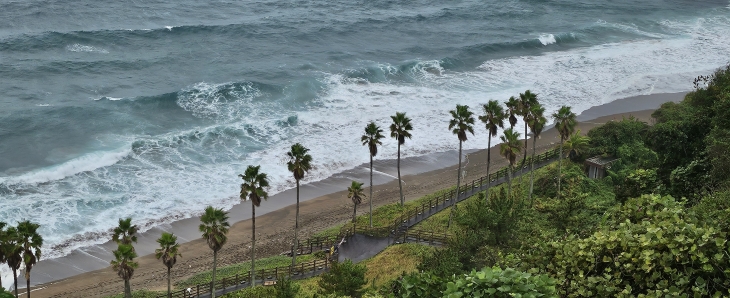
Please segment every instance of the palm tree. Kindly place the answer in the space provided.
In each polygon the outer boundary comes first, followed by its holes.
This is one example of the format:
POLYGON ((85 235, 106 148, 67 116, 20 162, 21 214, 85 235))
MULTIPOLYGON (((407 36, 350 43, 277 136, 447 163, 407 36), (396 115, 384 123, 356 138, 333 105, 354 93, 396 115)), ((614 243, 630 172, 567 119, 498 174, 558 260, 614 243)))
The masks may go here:
POLYGON ((355 182, 357 181, 352 181, 352 183, 350 187, 348 187, 348 196, 352 201, 354 206, 352 223, 353 222, 354 224, 356 220, 356 211, 357 205, 361 204, 362 198, 362 197, 366 196, 364 195, 362 187, 363 183, 355 182))
POLYGON ((516 116, 520 114, 520 101, 518 100, 513 96, 511 96, 505 104, 507 109, 506 113, 511 129, 512 127, 513 129, 517 122, 517 118, 516 116))
POLYGON ((41 247, 43 243, 43 239, 37 231, 40 226, 27 220, 18 223, 17 234, 19 242, 23 249, 22 256, 25 267, 26 291, 28 298, 30 298, 30 277, 32 267, 40 260, 41 254, 41 247))
POLYGON ((227 241, 227 233, 230 226, 228 222, 228 213, 220 209, 213 208, 211 205, 205 208, 205 212, 201 218, 201 223, 199 226, 199 231, 203 233, 202 236, 206 241, 209 247, 213 252, 213 266, 211 286, 211 297, 215 298, 215 283, 217 259, 217 253, 227 241))
POLYGON ((311 169, 312 156, 307 153, 310 150, 299 143, 297 143, 291 146, 291 151, 287 152, 288 161, 287 164, 288 170, 293 173, 294 178, 296 182, 296 206, 295 229, 294 241, 292 255, 292 267, 294 267, 296 263, 298 241, 299 219, 299 212, 300 180, 303 179, 305 173, 311 169))
POLYGON ((488 144, 487 151, 488 155, 487 164, 487 187, 485 196, 489 199, 489 186, 491 182, 489 178, 490 173, 491 155, 491 139, 496 136, 498 132, 498 128, 503 128, 505 116, 502 106, 496 100, 491 100, 486 104, 482 105, 484 113, 485 115, 479 116, 479 120, 484 123, 488 134, 488 144))
POLYGON ((530 184, 529 197, 530 203, 532 206, 532 198, 534 182, 534 163, 536 151, 536 141, 540 136, 546 124, 547 120, 544 116, 545 109, 538 103, 538 104, 532 106, 530 111, 528 120, 527 124, 530 128, 533 135, 532 137, 533 141, 533 151, 531 160, 530 165, 530 184))
POLYGON ((381 141, 384 137, 382 134, 383 130, 372 121, 365 127, 365 134, 361 137, 361 141, 363 145, 368 146, 370 154, 370 220, 369 224, 372 229, 372 211, 373 189, 373 157, 377 155, 377 146, 382 145, 381 141))
MULTIPOLYGON (((0 265, 1 265, 7 262, 7 256, 4 250, 5 244, 8 241, 7 237, 7 233, 4 228, 8 225, 4 222, 0 221, 0 265)), ((2 278, 0 274, 0 289, 5 289, 2 285, 2 278)))
POLYGON ((410 139, 412 136, 410 132, 413 129, 411 123, 410 124, 411 119, 407 117, 405 113, 396 112, 396 116, 390 116, 393 121, 390 127, 391 137, 396 139, 398 143, 397 169, 399 185, 400 193, 400 200, 401 206, 404 206, 404 197, 403 193, 401 176, 400 167, 400 157, 401 147, 405 142, 406 138, 410 139))
POLYGON ((155 250, 155 256, 158 260, 161 259, 163 264, 167 267, 167 274, 168 298, 171 298, 171 279, 170 274, 171 268, 175 265, 178 256, 183 257, 179 252, 179 245, 177 242, 177 237, 170 233, 163 232, 161 236, 157 241, 160 245, 160 248, 155 250))
MULTIPOLYGON (((523 159, 520 165, 523 168, 526 162, 528 141, 527 137, 528 123, 530 116, 531 110, 534 105, 538 104, 537 94, 533 93, 529 90, 527 90, 523 93, 519 93, 519 108, 520 112, 519 115, 523 116, 524 128, 524 148, 523 159)), ((520 182, 521 184, 523 175, 520 175, 520 182)))
POLYGON ((119 244, 118 249, 113 252, 115 259, 110 262, 114 271, 117 272, 117 275, 124 280, 124 286, 125 298, 131 298, 131 291, 130 280, 134 274, 134 270, 138 267, 138 263, 132 260, 137 257, 137 255, 132 245, 128 244, 119 244))
POLYGON ((557 195, 559 199, 560 196, 561 176, 563 153, 563 148, 564 142, 573 132, 577 123, 576 120, 576 114, 572 112, 570 106, 562 106, 559 110, 555 112, 552 116, 556 121, 555 126, 558 131, 560 135, 560 151, 559 162, 558 185, 558 190, 557 195))
POLYGON ((572 158, 579 155, 589 147, 590 137, 581 135, 581 130, 577 130, 574 134, 573 133, 565 143, 564 148, 567 152, 566 156, 572 158))
POLYGON ((520 134, 511 128, 505 130, 503 135, 500 138, 502 142, 500 146, 500 154, 506 158, 509 162, 508 179, 508 197, 511 198, 511 183, 512 175, 518 154, 519 154, 521 149, 521 145, 519 141, 520 134))
POLYGON ((251 269, 250 280, 252 288, 255 284, 255 253, 255 208, 260 206, 262 200, 266 200, 268 197, 268 193, 263 189, 269 186, 269 182, 266 174, 259 172, 261 166, 251 166, 249 165, 243 175, 238 175, 245 181, 241 184, 240 197, 242 201, 250 200, 252 204, 252 235, 251 258, 251 269))
POLYGON ((458 199, 460 194, 460 183, 462 171, 461 165, 462 155, 462 146, 464 141, 467 141, 467 132, 474 134, 473 126, 475 121, 472 113, 467 105, 461 105, 457 104, 455 110, 451 110, 449 111, 452 117, 449 123, 449 129, 459 138, 459 164, 457 176, 456 197, 452 203, 452 207, 447 225, 449 228, 452 219, 455 203, 458 199))
POLYGON ((118 227, 113 230, 112 240, 119 244, 123 244, 130 245, 137 242, 136 234, 138 230, 137 225, 131 225, 131 218, 122 219, 120 218, 118 223, 118 227))
POLYGON ((6 258, 6 262, 10 268, 13 272, 15 296, 18 297, 17 275, 17 271, 20 267, 23 261, 23 247, 20 242, 17 227, 11 227, 13 226, 7 228, 5 232, 5 240, 6 240, 3 244, 3 250, 5 254, 6 258))

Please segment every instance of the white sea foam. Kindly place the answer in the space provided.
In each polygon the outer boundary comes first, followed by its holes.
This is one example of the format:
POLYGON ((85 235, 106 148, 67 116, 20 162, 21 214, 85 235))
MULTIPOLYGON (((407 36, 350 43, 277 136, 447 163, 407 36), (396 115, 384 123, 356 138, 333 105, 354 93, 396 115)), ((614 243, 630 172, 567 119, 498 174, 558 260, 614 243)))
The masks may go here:
POLYGON ((175 27, 173 26, 166 26, 164 27, 170 31, 175 27))
POLYGON ((87 45, 77 44, 67 45, 66 50, 73 52, 83 52, 96 53, 107 54, 110 52, 109 51, 105 49, 87 45))
POLYGON ((58 165, 33 171, 20 176, 5 178, 0 178, 0 183, 10 185, 22 183, 25 184, 31 184, 42 183, 61 179, 83 172, 90 171, 115 164, 131 153, 129 145, 114 151, 104 152, 93 152, 70 160, 58 165))
POLYGON ((552 34, 540 34, 540 36, 538 38, 539 41, 545 46, 556 43, 556 40, 554 35, 552 34))
MULTIPOLYGON (((115 218, 130 216, 145 229, 153 225, 198 214, 207 204, 227 208, 237 203, 238 174, 248 165, 260 164, 272 181, 272 194, 294 185, 291 175, 280 161, 292 143, 300 142, 310 148, 316 166, 306 177, 305 182, 315 181, 346 169, 351 169, 368 161, 368 149, 360 144, 359 138, 366 123, 373 120, 386 130, 394 111, 405 111, 413 120, 413 138, 402 147, 403 156, 413 156, 458 148, 458 142, 448 129, 448 111, 458 104, 468 104, 478 113, 478 105, 492 99, 502 101, 527 89, 537 93, 549 112, 564 104, 573 106, 576 112, 623 97, 651 93, 689 91, 693 76, 707 73, 728 62, 730 23, 727 18, 718 17, 686 22, 664 22, 666 28, 681 37, 608 44, 534 56, 505 58, 485 62, 476 70, 455 72, 444 69, 439 62, 430 60, 418 62, 407 71, 414 82, 397 84, 384 80, 373 83, 336 73, 323 75, 321 79, 324 86, 318 98, 297 112, 285 108, 280 101, 256 100, 266 94, 251 84, 222 84, 200 83, 180 92, 177 104, 197 116, 215 120, 216 124, 184 131, 175 131, 159 136, 138 136, 131 152, 122 150, 107 156, 79 158, 56 167, 11 178, 26 183, 6 184, 13 191, 0 202, 0 217, 13 221, 23 218, 33 218, 40 221, 49 256, 60 256, 79 246, 103 242, 115 218), (289 117, 297 117, 296 125, 279 125, 289 117)), ((476 135, 464 144, 465 149, 484 148, 487 142, 485 130, 476 128, 476 135)), ((386 139, 376 159, 395 158, 397 145, 393 140, 386 139)), ((397 74, 400 68, 388 64, 379 64, 384 73, 397 74)))
POLYGON ((103 100, 116 101, 122 100, 124 98, 119 98, 104 96, 100 96, 102 97, 92 98, 95 101, 103 100))

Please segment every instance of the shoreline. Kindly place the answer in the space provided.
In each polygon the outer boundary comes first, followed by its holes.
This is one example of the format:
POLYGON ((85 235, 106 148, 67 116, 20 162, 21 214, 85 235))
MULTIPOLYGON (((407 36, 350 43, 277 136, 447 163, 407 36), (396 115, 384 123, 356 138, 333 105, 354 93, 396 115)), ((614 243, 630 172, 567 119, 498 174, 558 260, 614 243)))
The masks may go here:
MULTIPOLYGON (((115 244, 108 242, 104 244, 77 249, 63 257, 41 261, 34 268, 31 281, 33 286, 40 286, 34 294, 49 297, 56 295, 61 296, 82 292, 86 295, 99 296, 121 291, 121 281, 108 267, 115 244)), ((183 257, 173 269, 174 281, 208 269, 210 251, 200 238, 198 230, 199 216, 153 227, 138 236, 139 240, 135 246, 140 256, 139 260, 140 266, 132 281, 133 289, 145 288, 158 289, 166 280, 164 267, 151 254, 157 246, 156 240, 162 231, 173 232, 178 236, 183 257)), ((301 221, 300 239, 305 239, 315 232, 345 221, 351 216, 351 206, 344 196, 344 190, 352 178, 367 183, 369 176, 369 164, 364 164, 352 169, 335 174, 323 180, 302 185, 300 197, 301 221)), ((415 157, 403 158, 401 169, 406 199, 410 200, 454 184, 458 156, 454 150, 415 157)), ((257 243, 257 256, 261 257, 285 251, 292 239, 293 213, 295 200, 293 188, 272 196, 257 209, 257 233, 263 236, 257 243)), ((651 112, 664 102, 681 100, 687 92, 645 95, 621 99, 585 110, 578 117, 579 129, 587 130, 604 122, 631 115, 649 122, 651 112)), ((230 211, 229 221, 232 225, 228 244, 222 251, 219 266, 248 260, 247 246, 250 239, 250 204, 244 202, 235 205, 230 211)), ((398 197, 395 160, 374 160, 374 185, 382 186, 375 189, 374 207, 394 202, 398 197)), ((486 149, 464 150, 472 162, 466 166, 467 176, 466 181, 484 175, 481 170, 486 164, 486 149)), ((543 150, 556 144, 555 130, 550 126, 537 141, 543 150)), ((498 167, 504 163, 498 154, 493 154, 492 165, 498 167)), ((367 201, 359 209, 359 214, 367 214, 367 201)), ((19 277, 18 283, 26 284, 23 279, 19 277)), ((490 149, 495 153, 497 143, 490 149)))

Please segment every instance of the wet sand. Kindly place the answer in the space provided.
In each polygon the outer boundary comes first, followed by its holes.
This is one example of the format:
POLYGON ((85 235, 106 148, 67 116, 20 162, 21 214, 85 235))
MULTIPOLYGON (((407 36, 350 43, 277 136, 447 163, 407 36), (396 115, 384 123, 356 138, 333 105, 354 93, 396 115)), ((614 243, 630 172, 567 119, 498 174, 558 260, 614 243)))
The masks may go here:
MULTIPOLYGON (((123 281, 110 269, 111 251, 117 247, 112 242, 76 250, 69 255, 61 258, 42 261, 33 268, 31 281, 34 285, 33 297, 99 297, 123 291, 123 281)), ((166 289, 166 268, 151 254, 157 246, 156 240, 162 231, 173 232, 178 236, 183 256, 172 270, 173 282, 211 269, 212 253, 198 232, 199 218, 195 217, 152 228, 140 235, 136 250, 141 257, 137 259, 139 266, 132 280, 132 290, 140 289, 161 290, 166 289)), ((352 179, 368 183, 369 168, 366 163, 353 169, 339 173, 321 181, 302 185, 300 195, 300 240, 328 227, 345 222, 351 218, 352 205, 346 197, 346 189, 352 179)), ((257 209, 257 242, 256 257, 275 255, 287 251, 293 238, 295 190, 291 189, 272 196, 257 209)), ((458 155, 455 150, 418 157, 403 158, 401 162, 404 193, 408 201, 456 184, 458 155)), ((685 93, 640 96, 622 99, 589 109, 580 114, 578 128, 585 132, 605 122, 633 116, 651 124, 651 112, 664 102, 681 100, 685 93)), ((230 211, 231 228, 228 242, 219 253, 219 267, 248 260, 251 234, 251 205, 247 202, 234 206, 230 211)), ((398 201, 399 194, 395 160, 379 160, 374 162, 374 207, 398 201)), ((469 162, 466 166, 466 182, 486 175, 487 150, 472 150, 467 152, 469 162)), ((559 143, 557 132, 551 128, 544 132, 538 142, 538 151, 546 151, 559 143)), ((507 164, 499 155, 498 149, 493 141, 492 154, 492 168, 497 169, 507 164)), ((357 214, 367 214, 369 202, 365 199, 357 214)), ((486 140, 474 138, 467 142, 482 142, 486 148, 486 140)), ((18 285, 25 284, 21 277, 18 285)))

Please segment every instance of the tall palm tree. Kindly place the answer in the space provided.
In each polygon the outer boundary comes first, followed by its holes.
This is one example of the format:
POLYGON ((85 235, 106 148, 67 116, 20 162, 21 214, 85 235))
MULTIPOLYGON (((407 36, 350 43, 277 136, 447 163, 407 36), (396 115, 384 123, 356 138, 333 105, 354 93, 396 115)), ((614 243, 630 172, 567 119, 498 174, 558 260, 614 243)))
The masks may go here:
POLYGON ((170 233, 163 232, 161 236, 157 241, 160 245, 160 248, 155 250, 155 256, 158 260, 161 259, 163 264, 167 267, 167 274, 168 298, 171 298, 171 279, 170 274, 171 268, 175 265, 178 256, 183 257, 179 252, 179 245, 177 242, 177 237, 170 233))
MULTIPOLYGON (((4 250, 5 244, 8 240, 7 237, 7 233, 4 228, 8 225, 4 222, 0 221, 0 265, 1 265, 7 262, 7 256, 4 250)), ((0 289, 5 289, 2 285, 2 278, 0 275, 0 289)))
POLYGON ((530 165, 530 182, 529 197, 530 203, 532 206, 532 198, 534 182, 534 163, 536 151, 536 141, 540 136, 546 124, 547 120, 544 116, 545 109, 538 103, 538 104, 532 106, 530 111, 528 120, 527 124, 530 128, 533 135, 533 151, 531 160, 530 165))
POLYGON ((512 182, 511 184, 512 174, 516 161, 516 159, 519 154, 521 150, 521 145, 519 141, 520 134, 511 128, 504 130, 504 134, 500 138, 502 142, 500 145, 500 154, 506 158, 509 162, 508 179, 508 197, 512 199, 511 190, 512 182))
POLYGON ((25 265, 26 292, 28 298, 30 298, 30 280, 32 267, 40 260, 41 254, 41 249, 43 242, 43 238, 36 230, 41 226, 26 220, 18 223, 17 234, 19 239, 19 243, 23 248, 23 261, 25 265))
POLYGON ((245 181, 241 184, 240 197, 242 201, 250 200, 252 204, 252 236, 251 259, 251 271, 250 278, 251 286, 255 285, 255 238, 255 211, 256 207, 259 207, 262 201, 268 199, 268 193, 263 189, 269 186, 269 181, 266 174, 260 172, 260 166, 251 166, 249 165, 243 175, 238 175, 245 181))
POLYGON ((15 296, 18 297, 17 275, 17 271, 20 267, 23 261, 23 247, 20 242, 20 238, 18 234, 17 227, 11 227, 13 226, 7 228, 5 232, 5 240, 6 240, 3 244, 3 250, 6 256, 6 262, 10 268, 13 272, 15 296))
POLYGON ((293 173, 294 178, 296 182, 296 206, 295 229, 294 241, 292 255, 292 267, 296 265, 297 248, 298 244, 299 216, 299 211, 300 181, 311 168, 312 156, 307 153, 310 150, 299 143, 297 143, 291 146, 291 150, 287 154, 288 159, 287 164, 288 170, 293 173))
POLYGON ((128 244, 119 244, 117 250, 113 251, 114 257, 115 259, 110 262, 114 271, 117 272, 117 275, 124 280, 124 286, 125 298, 131 298, 131 290, 130 281, 134 273, 134 270, 138 267, 138 263, 133 260, 137 255, 132 245, 128 244))
POLYGON ((517 122, 517 118, 516 116, 520 114, 520 101, 513 96, 511 96, 505 104, 506 108, 507 108, 506 113, 511 129, 512 127, 513 129, 517 122))
POLYGON ((396 139, 398 143, 397 168, 398 179, 399 183, 400 195, 400 200, 401 206, 404 206, 404 197, 403 193, 401 176, 400 167, 400 157, 401 147, 405 142, 406 138, 410 139, 412 136, 410 132, 413 129, 411 123, 410 124, 411 119, 407 117, 405 113, 396 112, 396 116, 390 116, 393 122, 390 127, 391 137, 396 139))
MULTIPOLYGON (((538 103, 537 94, 533 93, 529 90, 527 90, 523 93, 519 93, 519 105, 520 115, 522 116, 524 124, 525 124, 524 129, 524 148, 523 159, 520 165, 522 167, 524 167, 526 161, 527 153, 528 140, 527 136, 528 124, 532 107, 538 103)), ((523 174, 520 177, 520 184, 522 181, 523 174)))
POLYGON ((489 179, 491 159, 491 139, 496 136, 498 132, 498 128, 503 128, 504 126, 505 113, 501 105, 495 100, 491 100, 486 104, 482 105, 484 115, 479 116, 479 120, 485 124, 485 127, 488 133, 488 144, 487 151, 488 155, 487 164, 487 187, 485 195, 489 199, 489 186, 491 182, 489 179))
POLYGON ((354 181, 352 181, 351 186, 348 187, 348 196, 352 201, 354 206, 352 223, 353 222, 354 224, 356 220, 356 211, 357 205, 361 204, 362 200, 363 199, 361 198, 365 196, 363 191, 362 186, 365 183, 361 183, 354 181))
POLYGON ((368 146, 370 154, 370 213, 369 224, 372 229, 372 211, 373 189, 373 157, 377 155, 378 145, 382 145, 381 141, 384 137, 382 134, 383 130, 372 121, 365 127, 365 134, 361 136, 361 141, 364 146, 368 146))
POLYGON ((452 206, 447 226, 449 228, 453 215, 455 203, 458 199, 460 194, 460 185, 462 170, 461 166, 462 154, 462 146, 464 141, 467 141, 467 132, 474 134, 473 126, 475 121, 472 113, 467 105, 461 105, 457 104, 455 110, 451 110, 449 111, 452 117, 449 123, 449 128, 453 134, 457 135, 459 142, 459 164, 457 176, 456 197, 452 202, 452 206))
POLYGON ((113 230, 112 240, 119 244, 123 244, 130 245, 137 242, 137 238, 136 234, 138 231, 137 225, 131 225, 131 218, 122 219, 120 218, 118 223, 118 227, 113 230))
POLYGON ((575 156, 579 155, 585 151, 589 147, 590 137, 581 135, 581 130, 578 130, 570 136, 565 143, 564 148, 567 151, 566 156, 572 158, 575 156))
POLYGON ((211 286, 211 297, 215 298, 215 283, 217 260, 217 253, 227 241, 227 234, 230 226, 228 222, 228 213, 221 209, 217 209, 211 206, 205 208, 205 212, 201 218, 201 223, 199 226, 199 231, 203 233, 202 236, 206 241, 209 247, 213 252, 213 266, 211 286))
POLYGON ((558 198, 560 197, 561 185, 561 173, 562 169, 563 149, 564 141, 569 138, 575 129, 577 123, 576 120, 576 114, 571 111, 571 107, 567 106, 562 106, 559 110, 555 112, 552 116, 556 122, 555 126, 558 131, 560 135, 560 151, 559 162, 558 185, 558 190, 557 194, 558 198))

